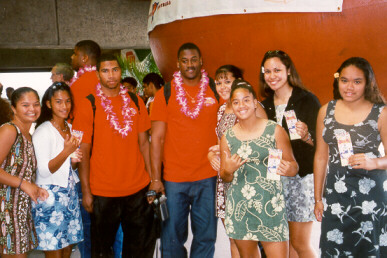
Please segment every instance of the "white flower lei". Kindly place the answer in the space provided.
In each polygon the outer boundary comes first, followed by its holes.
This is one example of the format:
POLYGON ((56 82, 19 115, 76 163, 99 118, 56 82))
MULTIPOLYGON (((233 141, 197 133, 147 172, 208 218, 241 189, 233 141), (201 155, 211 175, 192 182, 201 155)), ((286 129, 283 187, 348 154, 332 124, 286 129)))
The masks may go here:
POLYGON ((187 102, 186 94, 182 85, 183 81, 180 71, 174 73, 174 82, 176 93, 176 99, 179 104, 181 107, 181 112, 192 119, 193 119, 197 118, 203 106, 204 100, 204 95, 207 89, 209 81, 207 74, 203 68, 201 71, 200 89, 199 92, 196 97, 198 101, 197 105, 196 106, 193 111, 190 111, 188 107, 187 102))
POLYGON ((121 127, 115 112, 113 112, 113 107, 111 104, 111 100, 108 99, 102 91, 100 83, 96 87, 96 94, 101 100, 101 104, 104 110, 107 115, 107 120, 109 121, 111 128, 112 128, 120 133, 122 137, 126 137, 129 131, 132 131, 131 125, 133 124, 131 117, 135 115, 137 111, 133 108, 130 108, 130 99, 128 95, 127 90, 123 85, 120 85, 120 89, 119 94, 121 96, 123 104, 122 110, 122 114, 124 119, 124 127, 121 127))
POLYGON ((88 65, 84 67, 80 67, 75 76, 71 79, 69 87, 70 86, 76 81, 86 72, 96 71, 96 66, 92 66, 88 65))

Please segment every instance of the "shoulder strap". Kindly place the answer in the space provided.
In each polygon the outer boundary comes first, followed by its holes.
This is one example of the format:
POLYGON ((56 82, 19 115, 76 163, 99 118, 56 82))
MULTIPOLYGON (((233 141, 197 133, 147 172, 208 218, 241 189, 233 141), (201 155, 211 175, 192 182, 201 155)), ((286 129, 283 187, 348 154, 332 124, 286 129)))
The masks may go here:
POLYGON ((95 98, 93 94, 90 94, 87 96, 86 97, 90 102, 92 106, 93 114, 93 124, 91 144, 90 153, 90 157, 91 157, 93 145, 94 137, 94 127, 95 113, 96 109, 95 102, 95 98))
POLYGON ((18 137, 21 133, 20 129, 13 123, 12 122, 8 122, 2 125, 8 124, 14 127, 16 131, 16 136, 13 144, 15 144, 18 138, 18 137))
POLYGON ((168 102, 171 95, 171 82, 169 82, 165 84, 164 87, 164 95, 166 103, 168 106, 168 102))
POLYGON ((95 98, 93 94, 90 94, 87 96, 86 97, 90 102, 92 106, 93 114, 93 119, 94 121, 96 107, 95 104, 95 98))

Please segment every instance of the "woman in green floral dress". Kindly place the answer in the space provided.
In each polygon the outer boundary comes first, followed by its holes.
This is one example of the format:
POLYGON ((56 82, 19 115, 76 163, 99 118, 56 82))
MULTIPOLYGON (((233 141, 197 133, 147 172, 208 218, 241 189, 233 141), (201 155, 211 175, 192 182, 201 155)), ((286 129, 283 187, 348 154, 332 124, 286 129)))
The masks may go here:
POLYGON ((257 117, 254 113, 258 103, 253 88, 244 80, 235 80, 232 85, 231 100, 233 111, 240 122, 228 130, 222 138, 220 143, 221 157, 221 166, 220 175, 225 182, 232 182, 227 195, 225 226, 227 235, 234 240, 242 257, 259 257, 260 254, 256 242, 260 240, 268 257, 288 257, 288 243, 289 235, 285 204, 280 176, 295 176, 298 171, 298 166, 293 156, 291 146, 286 133, 282 128, 271 121, 257 117), (282 151, 282 159, 270 159, 278 161, 273 173, 268 173, 269 151, 279 153, 278 149, 282 151))

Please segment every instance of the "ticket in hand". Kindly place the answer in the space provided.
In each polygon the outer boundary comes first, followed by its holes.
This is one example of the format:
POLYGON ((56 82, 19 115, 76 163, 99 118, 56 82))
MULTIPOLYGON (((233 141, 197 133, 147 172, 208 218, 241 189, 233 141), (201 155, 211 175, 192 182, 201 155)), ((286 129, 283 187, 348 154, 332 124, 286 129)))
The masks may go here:
MULTIPOLYGON (((83 131, 72 130, 71 132, 72 136, 73 136, 80 142, 82 141, 83 135, 83 131)), ((72 158, 76 158, 76 152, 74 152, 69 156, 72 158)))
POLYGON ((72 130, 71 134, 76 138, 81 142, 83 137, 83 131, 72 130))
POLYGON ((351 140, 350 135, 348 132, 342 129, 336 129, 334 132, 337 140, 339 152, 340 153, 341 165, 344 166, 348 166, 349 164, 349 157, 353 155, 354 154, 351 140))
POLYGON ((280 180, 280 175, 276 174, 278 168, 280 164, 282 157, 282 150, 278 149, 271 149, 270 147, 269 152, 268 166, 267 173, 267 178, 273 180, 280 180))
POLYGON ((290 111, 285 111, 284 114, 289 131, 291 141, 292 140, 301 139, 301 137, 298 133, 297 135, 296 128, 297 118, 294 110, 288 110, 290 111))

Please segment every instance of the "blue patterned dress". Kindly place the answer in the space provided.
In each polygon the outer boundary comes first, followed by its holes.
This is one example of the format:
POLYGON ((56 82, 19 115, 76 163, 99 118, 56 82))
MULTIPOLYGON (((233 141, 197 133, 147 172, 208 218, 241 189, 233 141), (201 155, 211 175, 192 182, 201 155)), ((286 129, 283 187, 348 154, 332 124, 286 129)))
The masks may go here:
POLYGON ((382 156, 377 149, 382 141, 378 128, 378 118, 385 105, 374 104, 367 118, 362 122, 352 125, 344 125, 335 120, 335 113, 336 101, 331 101, 328 105, 326 115, 324 120, 323 139, 329 146, 329 164, 326 182, 325 194, 326 202, 322 220, 320 244, 321 257, 387 257, 387 170, 373 170, 355 169, 341 166, 340 158, 335 131, 339 129, 344 130, 350 134, 354 154, 363 153, 374 158, 382 156))
POLYGON ((38 204, 33 203, 33 209, 32 209, 36 231, 38 236, 39 242, 37 249, 46 251, 53 250, 58 250, 79 242, 83 240, 83 229, 78 197, 78 193, 76 187, 76 183, 72 171, 70 171, 68 185, 66 188, 55 185, 39 185, 44 189, 48 190, 49 196, 45 201, 38 201, 38 204))

